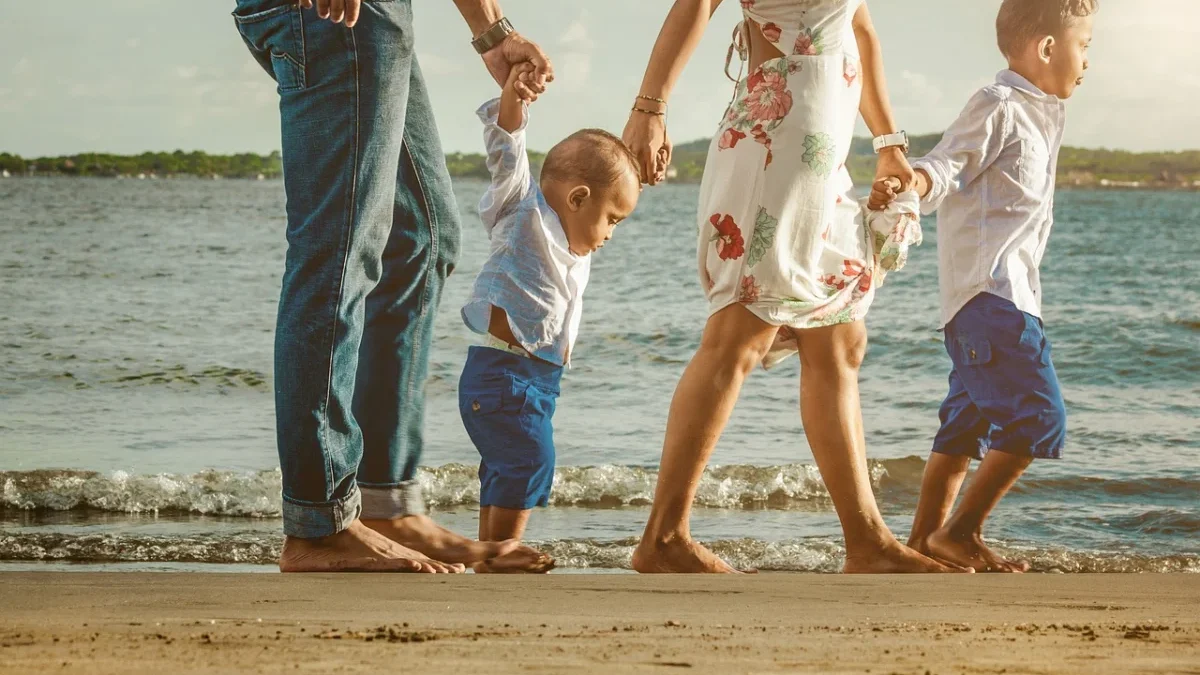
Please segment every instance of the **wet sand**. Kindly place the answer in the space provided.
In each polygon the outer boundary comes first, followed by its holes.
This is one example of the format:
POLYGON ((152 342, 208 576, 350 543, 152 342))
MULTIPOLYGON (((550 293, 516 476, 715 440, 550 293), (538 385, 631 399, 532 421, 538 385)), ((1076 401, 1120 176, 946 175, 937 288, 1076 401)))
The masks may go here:
POLYGON ((723 578, 612 575, 552 575, 544 578, 461 576, 288 576, 269 574, 69 573, 0 573, 0 673, 171 673, 194 672, 661 673, 665 672, 960 673, 1200 673, 1200 575, 1075 575, 876 577, 776 574, 723 578))

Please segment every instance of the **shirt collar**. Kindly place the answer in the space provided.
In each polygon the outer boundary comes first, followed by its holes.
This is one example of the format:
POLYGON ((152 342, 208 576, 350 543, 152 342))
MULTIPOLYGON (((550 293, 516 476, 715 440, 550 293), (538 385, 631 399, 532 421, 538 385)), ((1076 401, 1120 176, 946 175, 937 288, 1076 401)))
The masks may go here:
POLYGON ((1027 94, 1031 97, 1037 100, 1052 103, 1061 103, 1061 99, 1056 96, 1048 94, 1044 92, 1025 77, 1010 69, 1006 69, 999 72, 996 79, 997 83, 1015 88, 1027 94))
POLYGON ((546 211, 553 215, 552 222, 547 223, 543 217, 544 228, 548 233, 556 255, 562 259, 570 267, 580 261, 586 259, 587 256, 579 256, 570 251, 568 239, 565 232, 565 227, 557 213, 551 207, 539 191, 539 196, 546 207, 546 211))

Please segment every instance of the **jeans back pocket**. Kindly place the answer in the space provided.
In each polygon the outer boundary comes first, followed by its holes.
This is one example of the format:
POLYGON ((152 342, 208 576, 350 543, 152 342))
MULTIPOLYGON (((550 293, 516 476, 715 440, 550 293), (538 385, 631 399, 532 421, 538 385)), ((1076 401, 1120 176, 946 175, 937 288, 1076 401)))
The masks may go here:
POLYGON ((280 93, 304 89, 306 85, 306 64, 305 33, 302 10, 293 0, 238 0, 238 8, 234 11, 233 16, 239 32, 251 53, 259 63, 276 81, 280 93))

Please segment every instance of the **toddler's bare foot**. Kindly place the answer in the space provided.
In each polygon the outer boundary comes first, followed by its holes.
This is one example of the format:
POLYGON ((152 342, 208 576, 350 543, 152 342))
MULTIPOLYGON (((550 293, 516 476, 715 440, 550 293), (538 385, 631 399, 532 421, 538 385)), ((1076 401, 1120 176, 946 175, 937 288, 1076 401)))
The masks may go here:
POLYGON ((843 569, 844 574, 887 574, 910 573, 945 573, 970 572, 974 570, 947 565, 901 544, 895 540, 872 551, 860 551, 848 553, 843 569))
POLYGON ((553 558, 528 546, 522 545, 513 551, 489 560, 477 563, 472 567, 476 573, 510 574, 531 573, 535 574, 546 573, 555 567, 555 562, 553 558))
POLYGON ((514 539, 500 542, 482 542, 473 540, 441 527, 426 515, 412 515, 391 519, 363 519, 363 524, 400 545, 416 550, 435 560, 450 563, 472 564, 505 555, 517 549, 520 541, 514 539))
POLYGON ((347 529, 330 536, 314 539, 286 537, 278 565, 282 572, 406 572, 447 573, 464 571, 462 565, 448 565, 432 560, 418 552, 400 545, 366 527, 359 521, 355 521, 347 529))
POLYGON ((931 556, 948 563, 970 568, 979 572, 1002 573, 1022 573, 1028 571, 1030 565, 1024 561, 1009 561, 986 546, 978 532, 962 535, 943 527, 929 536, 926 542, 931 556))
POLYGON ((664 540, 644 537, 634 553, 632 559, 632 568, 641 573, 701 573, 738 574, 743 572, 735 569, 705 547, 689 537, 674 537, 664 540))
POLYGON ((928 548, 927 537, 910 537, 906 544, 907 547, 928 557, 932 557, 928 548))

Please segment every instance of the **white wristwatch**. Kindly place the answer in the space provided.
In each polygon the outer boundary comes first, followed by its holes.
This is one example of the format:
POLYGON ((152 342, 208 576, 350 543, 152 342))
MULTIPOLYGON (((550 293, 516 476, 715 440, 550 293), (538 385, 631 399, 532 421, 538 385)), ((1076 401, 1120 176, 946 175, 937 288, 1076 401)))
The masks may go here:
POLYGON ((900 131, 896 133, 879 136, 873 139, 873 147, 876 154, 885 148, 898 146, 902 148, 903 152, 907 153, 909 148, 909 142, 908 137, 905 131, 900 131))

